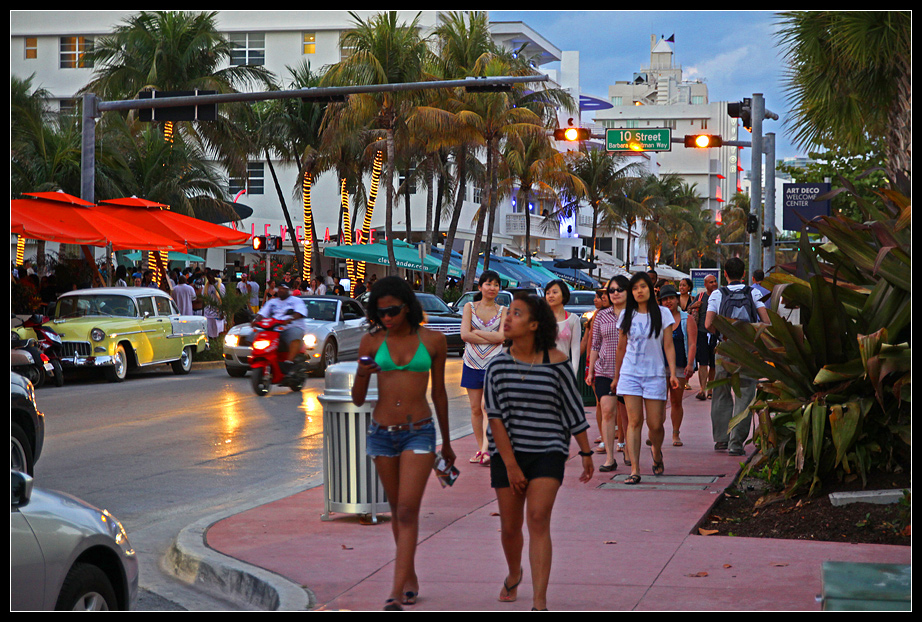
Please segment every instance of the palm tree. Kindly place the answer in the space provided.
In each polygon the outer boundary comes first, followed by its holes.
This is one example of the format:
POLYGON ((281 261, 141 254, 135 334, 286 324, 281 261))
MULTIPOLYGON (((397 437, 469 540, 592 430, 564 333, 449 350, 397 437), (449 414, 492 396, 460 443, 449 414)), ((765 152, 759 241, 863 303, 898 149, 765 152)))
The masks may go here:
POLYGON ((795 140, 802 145, 829 143, 841 145, 854 151, 873 143, 876 138, 886 138, 887 172, 892 182, 899 182, 901 175, 911 177, 911 63, 912 36, 911 11, 796 11, 779 13, 780 29, 777 36, 787 62, 786 89, 794 104, 793 115, 787 123, 793 127, 795 140))
POLYGON ((650 182, 650 176, 630 177, 622 183, 620 190, 610 197, 610 202, 603 205, 604 209, 602 221, 602 226, 613 229, 624 224, 627 230, 626 267, 631 265, 631 252, 632 232, 637 224, 645 221, 653 212, 657 199, 650 182))
MULTIPOLYGON (((637 164, 627 163, 624 156, 601 150, 582 150, 568 153, 566 157, 570 171, 583 182, 587 193, 584 198, 592 212, 592 245, 589 261, 594 263, 596 255, 596 244, 601 216, 606 206, 610 204, 613 196, 617 195, 628 179, 637 174, 637 164)), ((564 206, 568 213, 577 211, 580 201, 577 199, 564 206)))
POLYGON ((654 265, 659 262, 663 254, 663 245, 690 231, 686 226, 688 208, 700 208, 701 201, 693 187, 684 182, 678 174, 667 174, 660 176, 651 176, 649 180, 650 190, 655 196, 654 209, 645 222, 645 229, 647 241, 649 264, 654 265))
POLYGON ((516 202, 521 205, 525 224, 525 234, 524 249, 527 265, 531 268, 531 216, 529 212, 529 201, 534 196, 552 201, 556 205, 560 204, 558 190, 564 191, 568 197, 581 197, 587 194, 585 183, 568 169, 565 156, 552 147, 547 136, 542 131, 527 135, 510 137, 505 144, 500 184, 505 194, 510 195, 516 194, 516 202))
MULTIPOLYGON (((419 14, 410 24, 399 24, 396 10, 376 15, 367 22, 350 11, 356 26, 342 36, 342 45, 353 51, 349 57, 331 66, 321 82, 325 86, 348 85, 378 85, 423 81, 423 60, 429 52, 425 39, 419 35, 419 14)), ((391 274, 396 272, 396 261, 394 256, 392 224, 394 195, 393 188, 396 160, 394 134, 400 118, 408 115, 417 96, 412 93, 394 92, 354 94, 342 110, 344 125, 355 129, 374 126, 384 131, 386 142, 386 235, 391 274)))

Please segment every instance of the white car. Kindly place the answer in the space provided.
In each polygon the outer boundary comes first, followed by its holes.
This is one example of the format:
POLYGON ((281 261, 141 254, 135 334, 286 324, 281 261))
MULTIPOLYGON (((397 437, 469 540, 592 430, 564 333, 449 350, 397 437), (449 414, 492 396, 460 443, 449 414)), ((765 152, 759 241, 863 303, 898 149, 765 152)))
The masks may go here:
POLYGON ((10 560, 10 610, 67 610, 90 611, 130 610, 137 597, 139 570, 138 559, 120 522, 105 510, 100 510, 70 495, 33 487, 32 477, 11 468, 10 560))

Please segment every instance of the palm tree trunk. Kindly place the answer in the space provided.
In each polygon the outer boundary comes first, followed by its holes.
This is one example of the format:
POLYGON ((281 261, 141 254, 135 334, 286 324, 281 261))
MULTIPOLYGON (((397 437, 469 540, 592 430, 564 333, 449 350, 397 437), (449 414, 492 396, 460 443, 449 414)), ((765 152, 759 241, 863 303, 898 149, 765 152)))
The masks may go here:
POLYGON ((468 265, 464 279, 464 287, 463 291, 469 291, 473 288, 474 276, 478 265, 485 218, 486 220, 485 206, 481 205, 477 219, 476 229, 474 239, 472 243, 470 255, 468 258, 468 265))
POLYGON ((395 170, 395 164, 394 160, 395 156, 394 133, 393 128, 388 128, 386 132, 387 154, 386 204, 386 218, 385 227, 387 242, 386 244, 387 248, 389 265, 388 268, 388 275, 396 275, 397 271, 396 260, 393 248, 393 231, 392 227, 393 221, 393 178, 395 170))
POLYGON ((492 246, 493 234, 495 230, 496 210, 496 197, 498 181, 497 177, 496 164, 495 137, 490 144, 487 155, 487 167, 490 184, 488 201, 489 209, 489 224, 487 229, 486 250, 484 261, 484 270, 488 270, 492 251, 492 246))
POLYGON ((436 295, 442 298, 447 282, 447 277, 450 255, 460 217, 464 196, 466 189, 466 162, 467 152, 466 147, 462 146, 459 150, 458 163, 458 189, 456 202, 447 234, 445 244, 443 251, 442 263, 438 273, 438 280, 436 286, 436 295))

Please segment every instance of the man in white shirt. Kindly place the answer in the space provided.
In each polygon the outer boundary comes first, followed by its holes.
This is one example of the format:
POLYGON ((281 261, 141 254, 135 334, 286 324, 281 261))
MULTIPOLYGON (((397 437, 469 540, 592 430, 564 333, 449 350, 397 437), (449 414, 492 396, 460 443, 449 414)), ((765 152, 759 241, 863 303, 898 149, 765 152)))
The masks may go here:
POLYGON ((248 274, 244 272, 241 275, 241 279, 237 284, 237 290, 247 296, 249 306, 253 313, 257 313, 259 309, 259 286, 256 282, 248 281, 248 274))
POLYGON ((171 295, 176 303, 181 315, 193 315, 193 301, 197 295, 194 288, 188 285, 186 276, 183 273, 178 278, 178 284, 172 290, 171 295))
POLYGON ((283 371, 289 371, 293 360, 300 351, 304 333, 304 319, 307 315, 307 310, 303 300, 297 296, 291 296, 289 285, 283 282, 277 287, 277 297, 269 299, 257 314, 257 318, 270 318, 288 321, 288 325, 280 335, 280 349, 286 349, 289 353, 289 359, 283 367, 283 371))
MULTIPOLYGON (((730 384, 724 384, 714 388, 711 407, 712 435, 715 442, 715 450, 728 449, 731 456, 745 456, 743 446, 749 434, 752 418, 751 412, 730 431, 729 422, 749 407, 755 396, 757 380, 740 377, 741 396, 736 399, 730 384)), ((717 333, 713 320, 719 313, 724 294, 749 287, 756 315, 750 321, 768 323, 770 321, 766 307, 762 302, 760 292, 746 285, 743 280, 745 276, 745 265, 740 258, 731 258, 725 265, 724 272, 729 286, 714 291, 709 295, 705 324, 706 329, 711 333, 717 333)), ((725 379, 731 374, 719 363, 719 355, 715 380, 725 379)))

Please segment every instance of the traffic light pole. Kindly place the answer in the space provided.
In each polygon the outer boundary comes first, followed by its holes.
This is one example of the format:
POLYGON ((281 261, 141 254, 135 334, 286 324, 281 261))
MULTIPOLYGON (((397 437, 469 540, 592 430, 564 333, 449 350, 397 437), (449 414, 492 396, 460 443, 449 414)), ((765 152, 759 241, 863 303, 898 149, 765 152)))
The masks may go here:
MULTIPOLYGON (((751 173, 750 214, 754 214, 764 226, 761 216, 762 196, 762 165, 763 149, 762 122, 764 118, 764 99, 762 94, 755 93, 752 98, 752 112, 751 116, 752 128, 751 173)), ((762 269, 761 236, 762 227, 758 227, 755 232, 750 233, 749 260, 748 264, 749 270, 749 278, 747 282, 751 282, 755 270, 762 269)))

